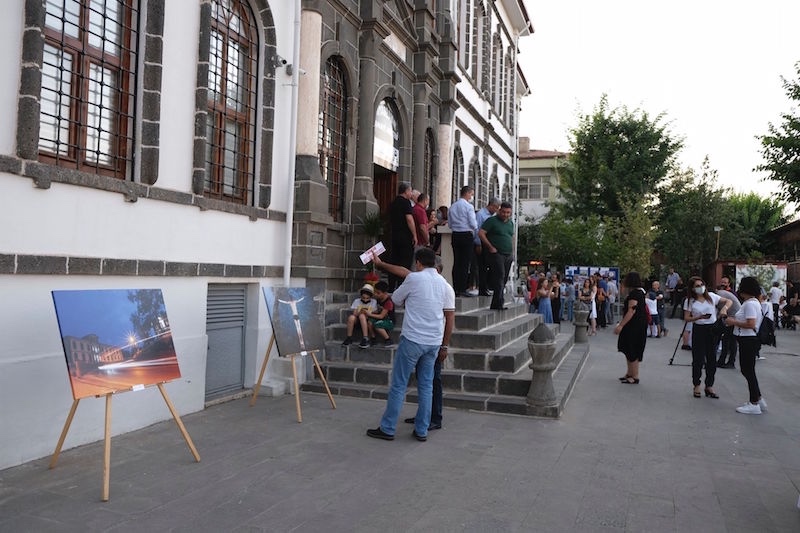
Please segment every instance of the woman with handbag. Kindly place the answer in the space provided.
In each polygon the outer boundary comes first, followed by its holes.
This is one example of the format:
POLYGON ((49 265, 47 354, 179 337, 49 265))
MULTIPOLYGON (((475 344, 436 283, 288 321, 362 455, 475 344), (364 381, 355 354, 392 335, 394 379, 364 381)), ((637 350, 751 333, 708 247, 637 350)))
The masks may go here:
POLYGON ((720 316, 727 319, 727 311, 731 304, 730 300, 707 290, 705 282, 699 276, 692 276, 688 282, 689 293, 683 306, 685 322, 692 324, 692 367, 693 397, 698 398, 702 397, 700 389, 702 370, 705 365, 705 396, 716 399, 720 398, 713 389, 716 367, 716 343, 718 339, 714 333, 714 326, 717 321, 717 308, 721 304, 720 316))
POLYGON ((757 332, 763 318, 760 303, 757 296, 762 292, 758 282, 755 277, 744 277, 740 283, 738 291, 740 297, 743 301, 739 310, 734 317, 728 317, 725 322, 727 326, 733 327, 733 333, 738 342, 740 371, 747 381, 749 393, 749 402, 735 409, 738 413, 751 414, 759 415, 768 408, 761 394, 755 371, 755 363, 758 356, 760 345, 757 332))

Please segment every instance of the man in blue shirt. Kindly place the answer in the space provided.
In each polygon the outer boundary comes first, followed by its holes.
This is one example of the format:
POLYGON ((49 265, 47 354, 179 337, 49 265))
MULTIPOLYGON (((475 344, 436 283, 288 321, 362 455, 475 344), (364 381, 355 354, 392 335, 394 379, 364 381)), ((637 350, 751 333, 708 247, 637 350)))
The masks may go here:
MULTIPOLYGON (((482 248, 482 243, 477 233, 474 239, 475 253, 477 257, 478 271, 478 278, 479 294, 482 296, 488 296, 487 276, 489 267, 488 258, 488 253, 484 254, 482 248)), ((492 197, 486 206, 479 210, 476 215, 477 227, 480 229, 485 221, 492 216, 498 211, 500 205, 500 201, 497 197, 492 197)))
POLYGON ((474 239, 478 229, 475 211, 471 202, 474 195, 474 190, 470 185, 466 185, 461 188, 459 200, 452 204, 448 212, 448 223, 452 231, 453 265, 452 271, 453 287, 457 296, 468 297, 472 295, 467 292, 470 266, 474 252, 474 239))

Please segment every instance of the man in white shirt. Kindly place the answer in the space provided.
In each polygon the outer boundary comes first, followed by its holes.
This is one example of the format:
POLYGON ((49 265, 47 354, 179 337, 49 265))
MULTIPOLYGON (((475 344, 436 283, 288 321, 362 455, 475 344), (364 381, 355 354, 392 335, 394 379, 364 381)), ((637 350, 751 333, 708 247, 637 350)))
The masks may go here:
POLYGON ((416 370, 418 404, 412 436, 419 441, 426 441, 431 417, 434 365, 436 359, 443 360, 447 357, 448 347, 454 324, 455 308, 455 295, 453 289, 435 268, 436 256, 430 248, 419 248, 415 254, 416 273, 411 271, 392 295, 392 302, 396 305, 403 305, 405 310, 400 341, 395 355, 386 407, 378 428, 366 430, 369 437, 386 440, 394 440, 397 422, 403 404, 410 375, 416 370))
MULTIPOLYGON (((769 300, 772 305, 773 317, 780 317, 779 310, 780 299, 783 294, 779 287, 779 283, 775 281, 769 291, 769 300)), ((774 319, 775 329, 779 329, 779 320, 774 319)))

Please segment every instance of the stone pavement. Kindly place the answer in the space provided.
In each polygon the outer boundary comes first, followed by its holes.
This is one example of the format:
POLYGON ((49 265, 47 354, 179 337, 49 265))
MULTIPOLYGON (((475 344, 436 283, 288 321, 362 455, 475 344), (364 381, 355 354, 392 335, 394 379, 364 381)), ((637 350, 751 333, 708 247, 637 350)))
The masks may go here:
MULTIPOLYGON (((617 379, 626 369, 610 328, 589 339, 592 351, 561 419, 554 420, 446 410, 443 430, 432 432, 426 444, 412 439, 410 426, 401 423, 395 442, 368 439, 364 430, 378 425, 384 401, 337 397, 338 410, 331 410, 326 396, 303 392, 303 424, 296 423, 293 397, 260 398, 253 409, 242 398, 182 418, 203 459, 196 464, 172 420, 113 438, 110 502, 100 503, 102 483, 102 442, 64 451, 55 470, 47 470, 48 457, 0 472, 0 531, 331 531, 595 531, 800 532, 800 511, 796 507, 800 485, 800 332, 778 332, 779 349, 768 348, 756 369, 770 411, 758 417, 739 414, 733 409, 747 400, 747 386, 738 370, 719 369, 716 388, 722 399, 692 398, 689 366, 667 366, 682 323, 673 319, 669 338, 649 339, 639 385, 620 385, 617 379)), ((674 363, 689 363, 689 353, 679 350, 674 363)), ((405 406, 403 416, 413 415, 414 406, 405 406)))

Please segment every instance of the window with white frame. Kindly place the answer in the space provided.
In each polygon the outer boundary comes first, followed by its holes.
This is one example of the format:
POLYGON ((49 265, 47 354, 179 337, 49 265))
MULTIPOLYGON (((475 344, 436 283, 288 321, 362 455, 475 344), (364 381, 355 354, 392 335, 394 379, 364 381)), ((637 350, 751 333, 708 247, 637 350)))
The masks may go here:
POLYGON ((519 176, 519 196, 520 200, 547 200, 549 197, 550 180, 549 176, 519 176))

